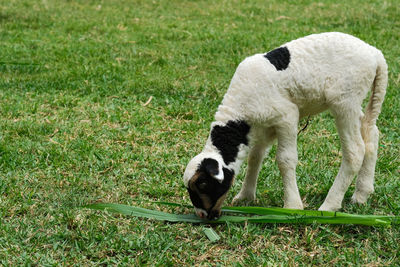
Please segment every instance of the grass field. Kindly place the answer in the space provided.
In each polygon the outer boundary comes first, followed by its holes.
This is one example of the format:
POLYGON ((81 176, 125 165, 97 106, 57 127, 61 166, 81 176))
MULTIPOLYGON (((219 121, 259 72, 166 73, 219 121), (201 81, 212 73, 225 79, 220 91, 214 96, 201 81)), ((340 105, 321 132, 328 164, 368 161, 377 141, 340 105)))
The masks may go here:
MULTIPOLYGON (((148 201, 190 202, 181 178, 186 164, 190 158, 200 151, 207 137, 210 124, 238 63, 249 55, 270 50, 285 42, 308 34, 329 31, 341 31, 355 35, 382 50, 388 62, 390 73, 386 100, 378 125, 381 135, 376 175, 376 191, 364 206, 351 205, 350 197, 354 189, 353 184, 344 198, 343 212, 366 214, 400 214, 400 161, 399 157, 400 119, 400 5, 397 0, 336 1, 146 1, 0 0, 0 265, 8 266, 29 265, 51 266, 126 265, 230 265, 245 266, 268 265, 399 265, 400 261, 400 227, 382 228, 356 226, 232 224, 213 226, 222 239, 212 244, 203 233, 203 226, 179 223, 171 224, 81 209, 81 205, 97 202, 110 202, 154 208, 148 201)), ((299 135, 299 165, 297 171, 300 192, 307 209, 316 209, 322 204, 340 164, 339 140, 330 113, 324 113, 313 118, 306 130, 299 135)), ((282 182, 274 159, 274 149, 262 167, 255 206, 283 206, 282 182)), ((241 172, 227 199, 227 205, 239 190, 245 168, 241 172)))

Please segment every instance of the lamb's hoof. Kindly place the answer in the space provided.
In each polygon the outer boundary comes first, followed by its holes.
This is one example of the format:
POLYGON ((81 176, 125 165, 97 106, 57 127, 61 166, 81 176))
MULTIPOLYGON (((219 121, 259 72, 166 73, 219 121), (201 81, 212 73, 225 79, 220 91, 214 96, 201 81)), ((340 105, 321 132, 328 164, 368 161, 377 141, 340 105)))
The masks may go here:
POLYGON ((364 204, 366 203, 369 196, 369 193, 367 193, 355 192, 351 198, 351 202, 354 204, 364 204))
POLYGON ((285 203, 284 208, 289 209, 294 209, 303 210, 304 208, 302 203, 301 202, 299 203, 292 203, 286 204, 285 203))
POLYGON ((238 193, 233 199, 231 204, 234 206, 237 206, 248 205, 255 201, 256 197, 255 198, 255 194, 246 194, 238 193))
POLYGON ((322 204, 318 210, 321 211, 337 211, 341 209, 341 206, 334 205, 330 205, 326 203, 323 204, 323 206, 322 204))

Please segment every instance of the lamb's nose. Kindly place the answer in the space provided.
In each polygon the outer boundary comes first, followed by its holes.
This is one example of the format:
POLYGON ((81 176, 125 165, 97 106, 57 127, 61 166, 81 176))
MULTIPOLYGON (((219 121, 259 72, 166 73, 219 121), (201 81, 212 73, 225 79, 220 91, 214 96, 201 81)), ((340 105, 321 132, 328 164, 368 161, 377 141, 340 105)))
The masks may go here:
POLYGON ((209 211, 209 213, 207 217, 209 220, 213 220, 218 219, 221 215, 221 211, 219 210, 213 210, 209 211))
POLYGON ((203 219, 207 217, 207 213, 203 210, 196 210, 196 215, 201 218, 203 219))

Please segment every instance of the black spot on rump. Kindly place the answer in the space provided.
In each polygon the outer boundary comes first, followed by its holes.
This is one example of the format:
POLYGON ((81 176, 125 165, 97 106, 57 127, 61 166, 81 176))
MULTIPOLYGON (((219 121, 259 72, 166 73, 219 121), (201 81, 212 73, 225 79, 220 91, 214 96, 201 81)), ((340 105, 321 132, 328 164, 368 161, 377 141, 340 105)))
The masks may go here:
POLYGON ((224 126, 215 125, 211 132, 211 140, 213 144, 220 152, 222 156, 224 161, 227 165, 235 161, 237 155, 239 151, 239 145, 241 144, 248 145, 248 140, 247 136, 250 130, 250 127, 245 121, 242 120, 238 121, 230 121, 224 126))
POLYGON ((288 47, 281 47, 271 51, 264 55, 264 57, 268 59, 272 65, 274 65, 277 70, 280 71, 285 70, 288 66, 290 62, 290 54, 288 49, 286 48, 288 47))

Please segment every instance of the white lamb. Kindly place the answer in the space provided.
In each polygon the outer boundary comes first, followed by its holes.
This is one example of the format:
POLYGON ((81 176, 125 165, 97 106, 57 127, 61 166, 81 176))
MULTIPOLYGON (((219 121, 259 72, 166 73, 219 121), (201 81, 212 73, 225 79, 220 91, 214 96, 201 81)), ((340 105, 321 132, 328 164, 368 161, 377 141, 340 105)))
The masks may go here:
POLYGON ((303 209, 296 181, 297 149, 297 129, 299 120, 303 117, 316 114, 329 109, 334 117, 341 142, 342 160, 338 174, 324 202, 319 210, 340 210, 344 195, 354 177, 358 174, 355 191, 351 200, 356 203, 365 203, 368 197, 374 190, 374 173, 377 154, 379 133, 376 124, 384 98, 387 84, 387 66, 381 51, 348 34, 332 32, 312 35, 289 42, 265 54, 259 54, 246 58, 238 67, 227 91, 211 125, 210 135, 202 152, 190 161, 184 173, 184 183, 188 190, 198 216, 210 219, 219 217, 222 204, 244 159, 249 151, 247 172, 241 189, 234 201, 255 199, 256 183, 262 161, 276 138, 278 143, 276 160, 283 179, 284 189, 284 208, 303 209), (361 105, 369 90, 373 91, 364 115, 361 105))

